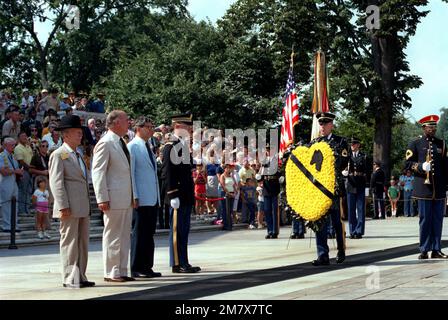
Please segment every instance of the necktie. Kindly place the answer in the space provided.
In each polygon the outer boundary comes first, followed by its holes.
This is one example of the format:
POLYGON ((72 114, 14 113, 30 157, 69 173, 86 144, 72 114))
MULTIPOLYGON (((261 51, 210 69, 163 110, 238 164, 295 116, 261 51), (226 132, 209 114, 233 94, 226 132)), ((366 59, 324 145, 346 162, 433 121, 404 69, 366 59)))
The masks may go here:
POLYGON ((125 154, 129 164, 130 164, 130 155, 128 150, 126 146, 126 144, 123 139, 120 138, 121 146, 123 150, 123 151, 125 154))
POLYGON ((14 164, 14 160, 12 154, 9 154, 8 157, 9 160, 14 171, 16 169, 14 164))
POLYGON ((77 159, 79 165, 83 173, 84 177, 86 177, 86 169, 82 160, 79 153, 75 151, 75 152, 77 159))
POLYGON ((146 148, 148 153, 149 158, 150 158, 151 163, 155 169, 155 165, 152 154, 153 154, 150 148, 148 143, 145 143, 146 148))

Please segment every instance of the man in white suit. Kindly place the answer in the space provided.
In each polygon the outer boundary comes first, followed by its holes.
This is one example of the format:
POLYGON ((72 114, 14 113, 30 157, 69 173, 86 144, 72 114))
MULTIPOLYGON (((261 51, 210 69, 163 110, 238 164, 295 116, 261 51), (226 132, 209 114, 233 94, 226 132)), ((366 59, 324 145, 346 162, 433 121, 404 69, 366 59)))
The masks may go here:
POLYGON ((153 126, 151 120, 146 117, 142 116, 135 120, 135 126, 136 136, 127 146, 131 155, 131 174, 135 209, 133 213, 132 226, 131 251, 131 277, 144 278, 160 277, 161 273, 152 271, 154 259, 154 235, 156 228, 158 209, 160 202, 159 188, 157 174, 157 163, 148 141, 153 133, 153 126))
POLYGON ((128 275, 128 269, 133 201, 131 175, 131 157, 125 143, 122 138, 127 133, 128 127, 127 113, 120 110, 113 110, 106 119, 107 132, 97 143, 94 150, 92 166, 92 180, 99 209, 104 212, 103 251, 104 273, 104 280, 108 282, 122 282, 136 280, 128 275))
POLYGON ((88 178, 88 170, 81 156, 76 150, 81 143, 83 133, 80 118, 75 115, 63 117, 57 130, 62 130, 62 135, 65 143, 51 154, 49 164, 49 182, 54 198, 53 217, 60 218, 60 249, 62 268, 63 286, 71 288, 76 287, 92 287, 96 284, 87 280, 86 271, 88 256, 89 231, 90 223, 90 208, 88 178))

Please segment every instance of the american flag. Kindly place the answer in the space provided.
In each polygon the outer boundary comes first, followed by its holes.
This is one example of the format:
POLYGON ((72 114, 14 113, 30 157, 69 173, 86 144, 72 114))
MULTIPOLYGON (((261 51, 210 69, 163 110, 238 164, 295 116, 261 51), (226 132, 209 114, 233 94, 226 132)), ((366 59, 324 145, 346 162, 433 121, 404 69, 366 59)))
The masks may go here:
POLYGON ((285 105, 282 112, 282 125, 281 129, 280 152, 284 153, 287 147, 293 142, 294 136, 294 126, 298 123, 299 119, 298 104, 298 100, 297 95, 295 89, 295 84, 293 76, 293 70, 291 67, 289 70, 287 83, 286 87, 285 98, 285 105))

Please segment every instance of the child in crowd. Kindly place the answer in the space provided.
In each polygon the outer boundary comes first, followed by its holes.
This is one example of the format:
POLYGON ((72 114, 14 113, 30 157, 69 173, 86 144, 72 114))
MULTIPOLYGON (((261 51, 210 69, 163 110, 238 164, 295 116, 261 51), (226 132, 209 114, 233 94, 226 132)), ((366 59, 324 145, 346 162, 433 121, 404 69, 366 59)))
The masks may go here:
POLYGON ((32 202, 35 207, 36 211, 36 228, 38 232, 38 238, 41 239, 48 238, 46 239, 51 239, 51 237, 45 229, 46 225, 47 216, 49 212, 48 206, 49 200, 49 192, 47 189, 46 179, 40 176, 37 181, 37 188, 32 196, 32 202))
POLYGON ((196 169, 193 173, 193 179, 195 187, 194 186, 195 197, 197 197, 195 200, 195 206, 196 214, 198 215, 203 214, 207 212, 207 209, 205 204, 205 200, 200 200, 197 198, 204 199, 206 198, 206 191, 207 175, 202 164, 197 164, 196 169))
POLYGON ((264 205, 263 186, 263 182, 260 176, 259 178, 257 174, 257 183, 258 185, 256 189, 258 197, 257 198, 257 210, 258 208, 257 215, 257 226, 259 229, 263 227, 264 209, 264 205))
POLYGON ((398 201, 400 197, 400 191, 398 187, 396 185, 396 181, 393 179, 390 181, 391 185, 388 190, 388 196, 390 201, 391 207, 392 217, 396 217, 397 205, 398 201))
POLYGON ((257 202, 257 192, 254 179, 250 178, 247 178, 244 185, 241 188, 241 192, 243 208, 241 209, 244 211, 243 216, 247 216, 247 211, 249 214, 249 229, 255 229, 255 213, 257 202))

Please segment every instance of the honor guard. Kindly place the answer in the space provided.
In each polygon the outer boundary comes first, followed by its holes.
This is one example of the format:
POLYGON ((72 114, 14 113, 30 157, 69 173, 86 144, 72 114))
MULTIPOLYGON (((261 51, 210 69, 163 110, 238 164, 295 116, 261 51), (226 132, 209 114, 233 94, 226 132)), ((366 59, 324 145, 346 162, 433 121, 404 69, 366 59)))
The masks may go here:
POLYGON ((365 198, 366 176, 367 171, 366 156, 363 152, 360 151, 360 141, 358 138, 352 137, 351 141, 351 148, 348 165, 346 169, 342 173, 345 178, 345 183, 347 195, 348 218, 350 237, 352 239, 360 239, 364 235, 365 225, 365 198))
POLYGON ((279 221, 278 198, 280 191, 280 185, 279 180, 280 174, 278 170, 278 155, 274 149, 271 149, 269 143, 266 146, 266 163, 261 167, 260 174, 263 178, 264 213, 267 226, 267 232, 266 239, 274 239, 278 238, 279 230, 279 221))
MULTIPOLYGON (((346 139, 342 137, 333 134, 332 131, 334 127, 333 121, 336 116, 328 112, 320 112, 316 114, 318 120, 320 136, 312 141, 310 145, 320 142, 327 142, 333 150, 335 158, 335 170, 336 180, 335 191, 332 204, 329 215, 336 235, 338 253, 336 257, 336 263, 342 263, 345 259, 345 248, 343 228, 341 220, 340 209, 340 199, 345 193, 345 187, 342 172, 348 166, 348 145, 346 139)), ((316 232, 316 241, 318 258, 311 263, 315 266, 329 265, 329 248, 327 242, 328 235, 327 232, 329 222, 327 219, 320 231, 316 232)))
POLYGON ((190 226, 191 209, 194 204, 194 185, 192 177, 192 172, 193 164, 190 149, 189 140, 185 137, 192 137, 192 114, 177 115, 172 117, 172 124, 174 129, 171 141, 167 142, 163 151, 163 159, 161 172, 162 178, 166 192, 165 200, 166 204, 170 206, 170 264, 173 273, 195 273, 200 271, 201 267, 194 267, 189 264, 187 249, 190 226))
POLYGON ((414 185, 413 198, 417 199, 418 203, 420 222, 420 252, 419 259, 428 259, 428 251, 432 251, 431 258, 448 258, 441 250, 441 240, 443 220, 446 203, 446 198, 448 170, 448 158, 446 145, 445 141, 435 137, 439 117, 436 115, 431 115, 423 118, 419 121, 424 131, 424 135, 410 143, 406 155, 406 168, 412 170, 415 176, 414 185))

